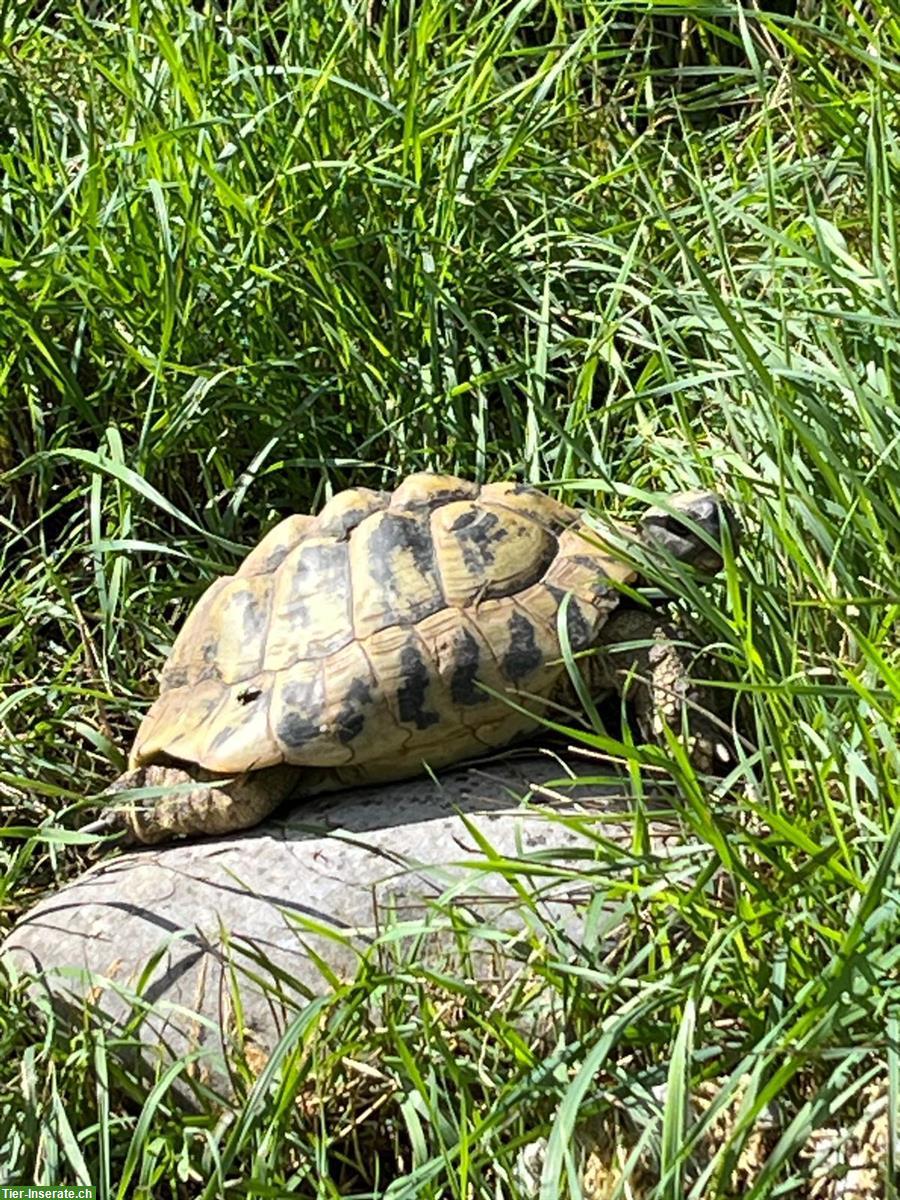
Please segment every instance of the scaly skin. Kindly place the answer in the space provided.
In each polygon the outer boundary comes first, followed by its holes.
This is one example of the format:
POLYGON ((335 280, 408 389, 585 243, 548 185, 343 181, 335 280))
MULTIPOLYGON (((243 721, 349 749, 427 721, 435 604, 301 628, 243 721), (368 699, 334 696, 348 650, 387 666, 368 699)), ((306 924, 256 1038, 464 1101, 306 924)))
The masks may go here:
POLYGON ((152 765, 128 770, 109 789, 112 794, 140 788, 179 789, 165 794, 133 798, 124 806, 110 810, 96 822, 83 828, 83 832, 122 833, 125 844, 153 844, 181 835, 211 835, 227 833, 254 826, 278 807, 296 788, 303 773, 296 768, 284 766, 248 772, 229 781, 194 766, 189 770, 181 766, 152 765))
POLYGON ((678 737, 686 723, 688 731, 688 754, 697 772, 709 773, 716 759, 727 755, 722 734, 711 719, 716 713, 709 691, 691 681, 696 669, 697 651, 683 645, 683 632, 656 612, 640 610, 618 610, 602 630, 598 646, 601 653, 588 658, 589 682, 593 692, 614 691, 633 704, 640 729, 644 739, 665 746, 664 727, 668 726, 678 737), (619 643, 646 642, 615 653, 614 649, 619 643))

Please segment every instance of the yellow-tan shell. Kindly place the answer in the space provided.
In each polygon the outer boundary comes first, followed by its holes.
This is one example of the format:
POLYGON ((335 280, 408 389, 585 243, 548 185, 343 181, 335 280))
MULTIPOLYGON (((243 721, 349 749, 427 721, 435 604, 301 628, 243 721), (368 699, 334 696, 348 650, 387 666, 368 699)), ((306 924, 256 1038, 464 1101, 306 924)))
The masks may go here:
POLYGON ((557 626, 560 601, 569 593, 567 634, 573 651, 590 647, 619 598, 618 583, 632 583, 636 574, 581 524, 578 512, 527 486, 509 483, 479 486, 461 479, 424 473, 410 476, 392 493, 353 488, 332 498, 317 516, 291 515, 267 534, 233 575, 213 582, 186 620, 162 672, 159 696, 140 727, 131 755, 132 767, 174 760, 229 775, 280 763, 350 770, 355 781, 410 774, 423 765, 439 767, 502 745, 530 729, 565 675, 557 626), (503 696, 529 710, 519 713, 503 696))

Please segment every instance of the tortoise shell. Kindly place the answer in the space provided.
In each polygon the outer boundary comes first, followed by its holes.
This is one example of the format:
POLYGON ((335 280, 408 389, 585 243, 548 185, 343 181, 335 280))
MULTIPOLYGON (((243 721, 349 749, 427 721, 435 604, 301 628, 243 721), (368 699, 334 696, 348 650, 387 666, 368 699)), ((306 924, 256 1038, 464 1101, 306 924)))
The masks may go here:
POLYGON ((139 729, 130 758, 131 767, 176 761, 229 775, 282 763, 346 771, 356 782, 411 773, 423 764, 436 768, 495 748, 534 728, 541 707, 566 681, 558 628, 560 604, 568 592, 567 635, 573 652, 590 647, 620 598, 619 584, 634 582, 637 573, 582 524, 579 513, 530 487, 510 482, 480 486, 458 478, 423 473, 410 476, 392 493, 357 488, 335 495, 316 516, 293 515, 271 530, 232 576, 220 578, 207 589, 185 622, 162 672, 159 695, 139 729), (504 697, 529 710, 517 712, 504 697))

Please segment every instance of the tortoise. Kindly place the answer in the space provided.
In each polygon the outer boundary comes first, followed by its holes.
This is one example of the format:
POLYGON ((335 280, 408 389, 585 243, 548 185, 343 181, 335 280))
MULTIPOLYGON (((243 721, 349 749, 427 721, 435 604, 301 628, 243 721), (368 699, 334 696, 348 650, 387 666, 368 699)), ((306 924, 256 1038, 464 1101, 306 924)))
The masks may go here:
POLYGON ((129 791, 128 803, 86 828, 93 832, 117 829, 130 841, 155 842, 182 834, 217 834, 253 826, 288 797, 413 776, 507 747, 575 697, 561 646, 562 625, 572 654, 597 649, 578 662, 592 695, 611 689, 630 694, 642 735, 663 742, 666 724, 679 728, 687 715, 694 763, 709 770, 715 748, 713 728, 702 715, 709 698, 689 677, 686 658, 673 644, 672 629, 656 612, 632 603, 641 573, 627 539, 707 573, 719 570, 722 526, 734 521, 714 493, 679 494, 645 512, 637 530, 609 522, 599 534, 580 512, 530 486, 512 482, 478 484, 446 475, 417 472, 389 493, 358 486, 333 496, 317 515, 291 515, 276 525, 246 557, 235 574, 214 580, 188 615, 162 670, 158 697, 141 722, 125 773, 110 791, 129 791), (622 641, 632 643, 621 656, 608 651, 622 641))

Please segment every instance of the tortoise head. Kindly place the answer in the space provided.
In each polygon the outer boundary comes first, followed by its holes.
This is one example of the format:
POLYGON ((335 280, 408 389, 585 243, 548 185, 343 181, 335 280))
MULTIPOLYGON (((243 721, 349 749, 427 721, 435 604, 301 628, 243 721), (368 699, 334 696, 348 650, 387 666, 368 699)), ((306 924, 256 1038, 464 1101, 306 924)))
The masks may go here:
POLYGON ((738 544, 739 528, 735 516, 718 495, 711 492, 691 491, 672 495, 666 499, 665 505, 648 508, 641 519, 641 539, 649 549, 662 549, 673 557, 703 573, 714 574, 722 568, 723 561, 720 549, 723 536, 723 528, 727 523, 729 536, 733 545, 738 544))

